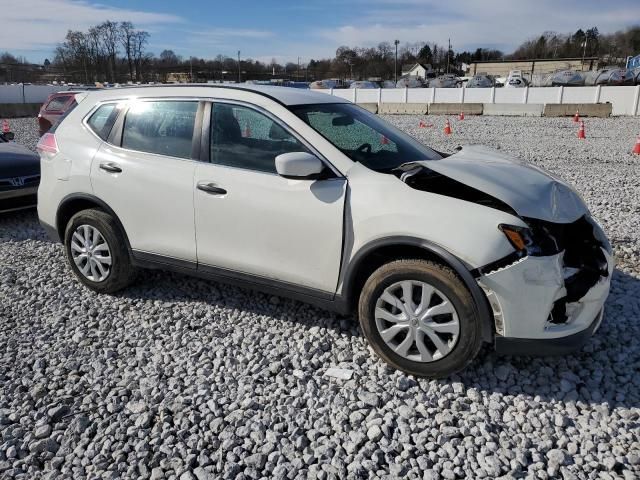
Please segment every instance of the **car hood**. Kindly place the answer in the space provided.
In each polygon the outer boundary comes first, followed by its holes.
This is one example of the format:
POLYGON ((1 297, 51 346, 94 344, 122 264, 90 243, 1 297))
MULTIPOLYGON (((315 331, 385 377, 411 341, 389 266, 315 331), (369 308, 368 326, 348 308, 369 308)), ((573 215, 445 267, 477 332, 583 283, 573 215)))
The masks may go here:
POLYGON ((511 207, 519 216, 533 218, 558 223, 566 223, 573 222, 589 212, 580 195, 569 185, 559 178, 541 168, 491 148, 473 145, 466 146, 456 153, 442 159, 419 162, 425 167, 439 174, 453 179, 467 186, 478 190, 497 199, 511 207))
POLYGON ((12 142, 0 143, 0 178, 23 176, 38 174, 40 170, 40 160, 39 156, 23 146, 12 142))

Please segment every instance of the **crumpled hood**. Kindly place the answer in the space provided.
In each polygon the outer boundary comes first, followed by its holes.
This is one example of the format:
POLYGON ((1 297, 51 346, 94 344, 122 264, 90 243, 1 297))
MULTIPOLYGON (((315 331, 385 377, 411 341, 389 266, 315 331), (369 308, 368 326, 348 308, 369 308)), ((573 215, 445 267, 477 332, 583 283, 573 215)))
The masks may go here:
POLYGON ((473 145, 466 146, 456 153, 443 159, 420 162, 427 168, 494 197, 510 206, 519 216, 559 223, 570 223, 589 213, 587 208, 580 196, 571 186, 543 169, 491 148, 473 145))
POLYGON ((39 156, 23 146, 13 142, 4 142, 0 144, 0 178, 34 175, 39 174, 40 170, 40 160, 39 156))

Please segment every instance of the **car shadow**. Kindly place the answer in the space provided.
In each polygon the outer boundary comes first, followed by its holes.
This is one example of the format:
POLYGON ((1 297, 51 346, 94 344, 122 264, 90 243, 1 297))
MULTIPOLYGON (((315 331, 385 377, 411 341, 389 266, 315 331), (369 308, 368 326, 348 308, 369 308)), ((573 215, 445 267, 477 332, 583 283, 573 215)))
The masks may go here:
MULTIPOLYGON (((605 316, 599 329, 581 350, 565 355, 540 357, 497 355, 489 345, 484 346, 477 358, 463 371, 439 382, 451 384, 462 383, 466 389, 473 388, 489 393, 499 393, 507 395, 528 395, 542 401, 570 401, 591 404, 607 403, 611 407, 635 408, 640 406, 640 380, 637 375, 640 368, 640 350, 635 346, 640 335, 640 318, 636 313, 640 304, 640 279, 616 269, 613 278, 612 290, 605 307, 605 316)), ((138 300, 144 299, 177 302, 194 301, 201 304, 236 309, 296 322, 309 327, 318 326, 331 329, 343 336, 363 336, 354 316, 342 316, 299 302, 243 288, 220 284, 216 282, 168 272, 146 272, 142 280, 118 295, 138 300)), ((430 380, 416 379, 418 385, 427 391, 430 380)), ((389 375, 404 375, 389 368, 389 375)))
MULTIPOLYGON (((507 395, 527 395, 542 401, 569 401, 588 404, 606 404, 610 407, 636 408, 640 406, 640 349, 636 346, 640 335, 640 278, 616 268, 613 277, 611 292, 605 306, 605 315, 601 327, 581 350, 567 355, 550 357, 500 356, 488 345, 483 348, 477 358, 463 371, 439 382, 452 385, 461 384, 468 389, 473 388, 488 393, 499 393, 507 395)), ((216 315, 210 313, 218 307, 240 310, 285 321, 292 321, 310 328, 320 326, 347 337, 362 337, 357 321, 353 316, 341 316, 304 303, 251 290, 185 275, 157 270, 146 270, 139 277, 137 282, 116 296, 138 301, 179 302, 193 302, 193 315, 214 319, 216 315)), ((33 240, 51 242, 39 224, 35 209, 0 214, 0 242, 33 240)), ((428 393, 430 383, 436 380, 416 379, 416 387, 428 393)), ((388 376, 403 377, 402 373, 387 368, 388 376)), ((210 328, 219 328, 213 322, 210 328)), ((349 364, 340 364, 349 369, 349 364)), ((406 394, 415 394, 412 389, 406 394)))
POLYGON ((0 212, 0 242, 8 240, 17 241, 34 240, 51 243, 52 241, 42 227, 40 226, 36 208, 32 208, 8 212, 0 212))

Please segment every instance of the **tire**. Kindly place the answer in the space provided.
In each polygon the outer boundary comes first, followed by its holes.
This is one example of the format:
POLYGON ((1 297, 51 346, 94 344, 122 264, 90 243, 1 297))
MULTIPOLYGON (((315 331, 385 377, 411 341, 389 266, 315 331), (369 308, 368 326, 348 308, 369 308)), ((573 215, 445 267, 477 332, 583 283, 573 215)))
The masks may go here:
POLYGON ((366 338, 377 354, 394 368, 416 376, 435 378, 446 377, 466 367, 476 356, 482 345, 480 318, 471 294, 456 274, 449 268, 434 262, 418 259, 392 261, 378 268, 367 280, 360 294, 358 309, 359 322, 366 338), (408 307, 405 301, 405 287, 408 283, 411 301, 408 307), (409 349, 405 346, 411 344, 409 349))
POLYGON ((76 213, 69 221, 65 229, 64 244, 67 260, 73 272, 82 283, 94 291, 101 293, 113 293, 131 284, 135 278, 136 270, 132 265, 128 251, 126 236, 114 218, 106 212, 96 209, 88 209, 76 213), (87 255, 92 256, 95 269, 89 268, 89 276, 81 271, 89 262, 87 255), (89 232, 89 239, 99 238, 96 243, 82 241, 86 238, 85 231, 89 232), (77 247, 81 246, 86 250, 87 243, 92 253, 80 253, 77 247), (96 264, 95 258, 103 266, 101 271, 96 264), (96 237, 93 229, 99 233, 100 237, 96 237), (91 275, 97 272, 99 276, 91 275), (106 265, 109 260, 111 265, 106 265), (105 250, 104 244, 108 245, 105 250), (79 234, 74 236, 74 232, 79 234))

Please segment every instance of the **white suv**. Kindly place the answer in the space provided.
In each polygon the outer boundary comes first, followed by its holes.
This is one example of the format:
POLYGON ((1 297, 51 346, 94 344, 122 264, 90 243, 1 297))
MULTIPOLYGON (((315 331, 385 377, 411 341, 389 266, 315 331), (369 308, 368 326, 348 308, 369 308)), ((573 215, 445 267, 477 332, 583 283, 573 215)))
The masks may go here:
POLYGON ((484 147, 468 146, 451 155, 434 151, 354 104, 323 93, 283 87, 232 86, 181 86, 116 89, 86 93, 63 121, 40 141, 42 179, 38 193, 38 217, 52 236, 62 240, 72 270, 82 283, 99 292, 113 292, 131 283, 139 266, 176 270, 241 284, 312 303, 346 314, 356 310, 364 334, 377 353, 392 366, 413 374, 438 378, 462 368, 472 360, 484 342, 492 342, 501 352, 547 354, 564 352, 582 345, 599 325, 613 269, 610 244, 578 194, 564 182, 539 169, 484 147))

